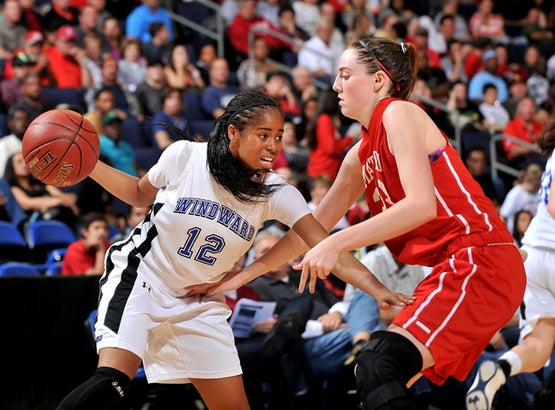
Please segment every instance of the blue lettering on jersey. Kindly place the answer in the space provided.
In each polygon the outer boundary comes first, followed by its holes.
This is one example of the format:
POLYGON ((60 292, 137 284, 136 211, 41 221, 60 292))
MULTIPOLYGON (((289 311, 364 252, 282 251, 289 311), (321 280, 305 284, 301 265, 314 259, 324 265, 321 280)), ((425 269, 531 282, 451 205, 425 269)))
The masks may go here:
POLYGON ((174 212, 177 213, 187 213, 188 209, 194 201, 194 199, 190 198, 179 198, 175 209, 174 212))
POLYGON ((225 206, 213 201, 197 198, 189 198, 180 197, 177 202, 173 213, 187 214, 206 218, 212 220, 216 219, 218 223, 220 223, 245 240, 250 241, 254 235, 255 229, 252 225, 241 216, 234 211, 225 206))

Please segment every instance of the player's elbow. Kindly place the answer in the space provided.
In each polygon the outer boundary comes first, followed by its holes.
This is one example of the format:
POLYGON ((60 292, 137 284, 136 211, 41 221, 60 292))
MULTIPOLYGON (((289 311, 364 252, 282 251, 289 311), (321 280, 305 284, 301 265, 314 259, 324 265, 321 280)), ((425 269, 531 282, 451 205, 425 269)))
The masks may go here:
POLYGON ((431 201, 422 200, 416 202, 412 208, 411 206, 411 213, 412 211, 414 216, 415 214, 419 220, 420 224, 423 224, 433 219, 437 216, 437 204, 435 200, 431 201))

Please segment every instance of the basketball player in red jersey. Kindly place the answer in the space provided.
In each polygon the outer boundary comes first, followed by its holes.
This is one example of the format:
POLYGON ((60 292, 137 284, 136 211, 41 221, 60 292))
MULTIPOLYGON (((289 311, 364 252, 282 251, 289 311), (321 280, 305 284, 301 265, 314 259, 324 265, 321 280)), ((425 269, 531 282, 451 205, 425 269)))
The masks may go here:
MULTIPOLYGON (((355 372, 359 397, 365 409, 413 409, 407 388, 423 374, 435 383, 441 384, 450 376, 463 380, 496 331, 509 321, 522 301, 525 285, 523 259, 493 205, 467 171, 458 153, 426 113, 415 104, 407 101, 415 84, 417 68, 416 54, 412 46, 380 38, 369 38, 350 44, 342 55, 333 88, 338 93, 342 114, 361 123, 362 139, 347 153, 335 182, 314 213, 325 229, 331 229, 364 191, 372 218, 334 233, 307 252, 303 260, 297 267, 303 271, 302 289, 307 281, 312 291, 317 277, 325 278, 331 271, 341 253, 384 241, 395 257, 404 263, 428 266, 434 268, 415 290, 416 302, 403 308, 386 331, 374 332, 370 341, 357 357, 355 372)), ((241 273, 212 289, 208 293, 235 287, 253 278, 247 267, 241 273)), ((302 250, 293 234, 289 234, 269 252, 284 253, 302 250)))
POLYGON ((371 340, 357 358, 356 376, 359 396, 366 409, 410 409, 412 405, 405 388, 423 374, 434 383, 442 384, 449 375, 464 381, 472 366, 491 338, 514 314, 522 300, 525 286, 525 276, 522 258, 503 222, 499 218, 493 205, 467 171, 458 153, 423 110, 407 100, 415 83, 417 68, 415 52, 411 45, 400 44, 381 38, 372 38, 353 43, 343 53, 334 84, 343 114, 362 124, 362 140, 348 153, 335 183, 314 214, 326 227, 338 220, 364 190, 372 217, 329 237, 310 250, 301 263, 305 280, 309 276, 312 287, 316 277, 328 276, 340 252, 383 242, 401 262, 433 267, 432 271, 415 290, 416 302, 402 310, 387 331, 374 333, 371 340))

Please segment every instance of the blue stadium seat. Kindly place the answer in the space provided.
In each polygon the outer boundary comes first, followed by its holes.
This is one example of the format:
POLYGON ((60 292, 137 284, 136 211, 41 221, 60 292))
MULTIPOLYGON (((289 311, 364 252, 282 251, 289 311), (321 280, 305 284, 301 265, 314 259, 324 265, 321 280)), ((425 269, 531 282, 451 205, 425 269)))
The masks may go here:
POLYGON ((54 249, 47 254, 46 260, 43 264, 35 265, 40 271, 46 274, 46 276, 51 276, 60 275, 61 271, 63 260, 67 251, 67 248, 58 248, 54 249))
POLYGON ((4 277, 11 276, 9 277, 20 276, 40 276, 40 271, 34 266, 28 263, 24 262, 7 262, 0 265, 0 277, 4 277))
POLYGON ((6 114, 0 113, 0 136, 2 136, 2 137, 7 135, 11 132, 8 127, 7 122, 7 118, 6 114))
POLYGON ((70 227, 61 221, 51 220, 38 220, 29 224, 28 229, 28 243, 30 248, 33 249, 40 247, 49 247, 53 249, 66 247, 75 241, 76 241, 76 237, 70 227))
POLYGON ((0 260, 9 261, 24 260, 30 256, 29 248, 23 236, 15 226, 5 221, 0 221, 0 260))
POLYGON ((16 227, 9 223, 4 221, 0 221, 0 246, 27 246, 27 245, 21 233, 17 229, 16 227))
POLYGON ((145 137, 145 133, 143 129, 143 124, 134 117, 132 116, 127 116, 123 121, 122 125, 123 129, 123 140, 127 141, 135 149, 139 148, 150 147, 151 145, 150 140, 145 137))
MULTIPOLYGON (((209 26, 216 23, 214 21, 215 11, 202 3, 202 1, 181 1, 177 3, 177 10, 178 14, 203 26, 213 28, 209 26)), ((202 45, 211 39, 196 30, 190 30, 191 42, 198 51, 202 45)), ((192 63, 196 60, 196 55, 189 55, 192 63)))
POLYGON ((208 140, 211 131, 212 131, 214 124, 214 120, 194 120, 190 122, 189 126, 191 134, 195 135, 199 134, 205 139, 203 140, 208 140))
POLYGON ((154 147, 147 147, 141 148, 135 150, 136 163, 140 169, 147 170, 151 168, 158 160, 160 156, 161 152, 158 148, 154 147))
POLYGON ((76 106, 80 108, 84 112, 86 107, 84 102, 84 98, 82 93, 80 89, 74 88, 62 88, 44 87, 43 90, 43 96, 44 100, 56 106, 60 104, 67 104, 71 106, 76 106))
POLYGON ((59 261, 60 262, 55 262, 49 265, 46 270, 45 273, 46 276, 56 276, 61 275, 61 270, 63 262, 59 261))
POLYGON ((38 220, 32 222, 28 225, 26 234, 28 246, 32 250, 34 262, 43 270, 47 268, 46 263, 53 251, 66 248, 77 239, 71 228, 63 222, 55 220, 38 220))
POLYGON ((183 92, 183 100, 185 104, 186 108, 187 118, 189 122, 196 120, 205 120, 209 119, 202 109, 201 104, 201 95, 197 93, 191 92, 183 92))

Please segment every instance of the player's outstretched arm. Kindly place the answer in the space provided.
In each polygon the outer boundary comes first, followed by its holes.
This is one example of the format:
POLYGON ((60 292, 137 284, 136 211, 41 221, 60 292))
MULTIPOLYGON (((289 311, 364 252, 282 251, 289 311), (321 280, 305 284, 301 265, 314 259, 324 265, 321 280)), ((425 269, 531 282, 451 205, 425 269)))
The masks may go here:
POLYGON ((254 261, 242 270, 238 272, 228 273, 219 282, 193 285, 186 288, 191 296, 206 294, 211 295, 218 293, 236 289, 280 265, 292 259, 305 251, 308 247, 293 230, 300 224, 307 220, 312 220, 321 228, 324 233, 324 238, 327 234, 310 213, 299 220, 289 232, 285 235, 267 252, 261 257, 254 261))
MULTIPOLYGON (((238 288, 277 266, 286 262, 299 254, 306 246, 296 237, 286 235, 266 253, 237 274, 229 274, 216 284, 197 285, 186 288, 191 292, 191 296, 205 294, 213 294, 238 288)), ((374 297, 382 309, 387 309, 392 306, 403 306, 412 303, 413 299, 408 296, 392 292, 386 287, 362 264, 350 253, 346 252, 341 254, 334 270, 337 276, 361 289, 374 297)), ((294 225, 293 229, 306 244, 312 247, 328 236, 327 230, 316 220, 312 214, 307 214, 294 225)), ((318 275, 313 271, 309 274, 303 273, 303 278, 299 288, 303 292, 308 280, 310 292, 314 292, 318 275)))
POLYGON ((137 207, 146 207, 152 204, 159 189, 152 185, 148 179, 148 175, 143 176, 141 179, 118 170, 108 165, 101 161, 98 161, 96 166, 89 176, 109 192, 130 205, 137 207))
MULTIPOLYGON (((412 297, 397 293, 391 291, 386 287, 359 261, 349 252, 342 252, 339 256, 337 261, 334 266, 333 271, 336 276, 371 295, 377 301, 380 308, 387 309, 392 306, 404 306, 413 302, 412 297)), ((312 215, 308 215, 295 225, 295 230, 311 248, 329 236, 322 225, 316 221, 312 215)), ((303 266, 303 271, 299 287, 299 291, 303 292, 308 282, 310 292, 314 292, 318 277, 324 279, 328 274, 324 272, 319 272, 314 269, 309 270, 303 266)), ((275 247, 271 251, 262 256, 268 255, 275 247)))

